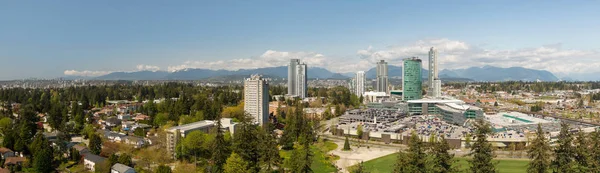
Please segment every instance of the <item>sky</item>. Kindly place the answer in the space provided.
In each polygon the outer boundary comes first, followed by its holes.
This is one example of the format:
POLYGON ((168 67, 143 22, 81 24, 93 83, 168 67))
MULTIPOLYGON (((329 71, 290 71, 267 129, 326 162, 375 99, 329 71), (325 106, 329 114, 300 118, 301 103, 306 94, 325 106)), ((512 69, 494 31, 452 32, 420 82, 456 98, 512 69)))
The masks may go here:
POLYGON ((283 66, 292 58, 298 58, 314 67, 323 67, 335 72, 347 73, 374 68, 376 61, 386 60, 392 65, 400 65, 403 58, 418 56, 426 61, 429 48, 434 47, 439 51, 440 69, 456 69, 489 65, 501 67, 511 67, 516 66, 550 71, 559 76, 579 76, 600 73, 600 9, 600 1, 540 1, 499 0, 483 1, 479 0, 435 1, 346 1, 342 0, 314 1, 203 1, 117 0, 95 1, 66 0, 62 1, 37 1, 22 0, 0 2, 0 80, 31 78, 53 78, 67 76, 98 76, 118 71, 131 72, 145 70, 175 71, 190 68, 225 69, 231 70, 266 67, 283 66))

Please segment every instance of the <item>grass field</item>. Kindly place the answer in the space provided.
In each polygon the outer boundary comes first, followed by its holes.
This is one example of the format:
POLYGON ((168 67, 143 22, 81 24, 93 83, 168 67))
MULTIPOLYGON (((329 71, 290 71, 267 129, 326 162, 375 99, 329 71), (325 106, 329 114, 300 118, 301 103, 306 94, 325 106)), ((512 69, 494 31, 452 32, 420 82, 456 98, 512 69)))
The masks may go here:
MULTIPOLYGON (((325 142, 321 142, 314 144, 316 145, 311 146, 311 150, 313 155, 313 161, 311 165, 311 169, 316 173, 328 173, 335 172, 337 171, 335 167, 331 164, 332 159, 334 160, 340 158, 335 158, 329 157, 326 153, 337 148, 338 147, 336 143, 326 141, 325 142)), ((280 154, 282 158, 287 159, 290 157, 291 151, 285 151, 281 150, 280 154)))
MULTIPOLYGON (((397 154, 392 154, 387 156, 386 156, 363 163, 365 167, 370 173, 388 173, 393 171, 393 167, 396 161, 397 154)), ((499 162, 496 166, 497 170, 501 173, 525 173, 526 171, 527 165, 529 161, 525 160, 505 160, 499 159, 495 161, 499 162)), ((466 158, 457 158, 461 170, 468 170, 469 166, 466 158)))

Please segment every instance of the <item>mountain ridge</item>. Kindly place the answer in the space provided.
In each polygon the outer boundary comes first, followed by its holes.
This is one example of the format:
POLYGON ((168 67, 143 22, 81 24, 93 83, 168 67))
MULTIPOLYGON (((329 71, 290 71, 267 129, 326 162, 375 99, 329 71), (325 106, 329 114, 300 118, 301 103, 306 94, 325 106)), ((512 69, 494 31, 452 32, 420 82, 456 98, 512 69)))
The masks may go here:
MULTIPOLYGON (((257 74, 278 78, 287 78, 287 66, 280 66, 278 67, 271 67, 252 69, 226 70, 195 69, 191 68, 172 72, 160 71, 119 72, 115 72, 105 75, 93 78, 99 80, 203 80, 217 77, 232 76, 239 76, 257 74)), ((459 78, 470 79, 476 81, 507 81, 511 80, 518 81, 535 81, 539 80, 544 81, 559 81, 559 78, 550 72, 545 70, 537 70, 520 67, 513 67, 505 68, 490 66, 484 66, 482 67, 473 67, 462 69, 445 69, 440 71, 440 76, 446 78, 459 78)), ((341 73, 333 72, 321 67, 309 67, 308 74, 308 79, 347 79, 353 77, 355 73, 341 73)), ((402 77, 402 67, 398 66, 388 65, 388 77, 402 77)), ((374 79, 376 76, 376 68, 370 68, 365 74, 368 79, 374 79)), ((423 78, 427 78, 428 70, 422 68, 422 74, 423 78)))

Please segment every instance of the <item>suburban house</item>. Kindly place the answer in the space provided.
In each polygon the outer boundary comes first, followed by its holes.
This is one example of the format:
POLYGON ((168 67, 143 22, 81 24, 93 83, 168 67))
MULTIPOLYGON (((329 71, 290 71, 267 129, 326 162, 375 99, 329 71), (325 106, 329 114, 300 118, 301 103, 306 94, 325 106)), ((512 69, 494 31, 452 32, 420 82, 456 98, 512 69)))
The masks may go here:
POLYGON ((140 148, 145 145, 146 142, 145 141, 143 138, 134 136, 124 136, 123 138, 125 143, 129 145, 130 145, 134 146, 134 148, 140 148))
POLYGON ((89 151, 88 147, 80 145, 74 145, 73 148, 77 151, 78 151, 80 155, 85 155, 90 153, 90 149, 89 151))
POLYGON ((15 156, 15 152, 7 148, 3 147, 0 148, 1 159, 5 159, 9 157, 13 157, 15 156))
POLYGON ((141 114, 142 113, 137 113, 135 117, 134 118, 135 121, 149 120, 151 118, 147 115, 141 114))
POLYGON ((111 168, 111 173, 136 173, 134 169, 128 166, 118 163, 114 165, 111 168))
POLYGON ((117 117, 118 119, 123 120, 131 120, 132 116, 131 118, 131 115, 127 114, 119 114, 117 117))
POLYGON ((95 171, 95 166, 98 164, 100 164, 106 160, 106 158, 97 155, 91 154, 87 154, 85 155, 84 156, 84 167, 89 170, 93 172, 95 171))
POLYGON ((4 166, 4 167, 8 167, 12 166, 21 165, 28 160, 24 157, 8 157, 5 159, 4 166))
POLYGON ((110 129, 121 125, 121 120, 116 118, 117 117, 110 117, 112 118, 108 118, 105 122, 105 129, 110 129))

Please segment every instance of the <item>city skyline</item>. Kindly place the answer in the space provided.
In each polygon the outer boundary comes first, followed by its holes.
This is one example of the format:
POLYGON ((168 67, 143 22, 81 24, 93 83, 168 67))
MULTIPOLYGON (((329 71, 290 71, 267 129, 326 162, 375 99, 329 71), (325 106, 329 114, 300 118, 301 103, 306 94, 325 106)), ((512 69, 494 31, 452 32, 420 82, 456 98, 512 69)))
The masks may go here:
POLYGON ((5 23, 0 29, 0 59, 5 62, 0 65, 0 80, 31 78, 53 78, 65 76, 99 76, 113 72, 149 70, 174 71, 189 68, 222 69, 249 69, 263 67, 284 66, 290 58, 298 58, 314 67, 322 67, 332 71, 343 73, 367 70, 381 58, 393 65, 400 66, 403 58, 415 56, 425 57, 429 47, 438 47, 441 69, 456 69, 489 65, 501 67, 522 67, 549 71, 560 77, 578 76, 600 72, 599 47, 589 42, 600 38, 595 32, 600 29, 600 24, 593 18, 600 15, 596 8, 599 2, 570 3, 566 2, 481 2, 477 1, 424 3, 405 1, 355 2, 350 3, 328 2, 295 2, 291 4, 283 4, 273 1, 233 4, 224 2, 205 2, 183 1, 174 3, 154 2, 94 2, 68 1, 64 3, 14 1, 5 3, 0 9, 1 18, 5 23), (429 13, 426 9, 431 9, 437 13, 429 13), (577 60, 565 62, 564 58, 577 60))

